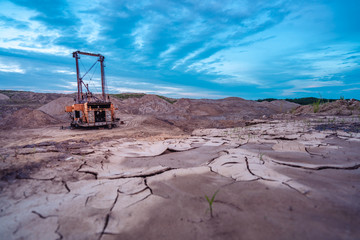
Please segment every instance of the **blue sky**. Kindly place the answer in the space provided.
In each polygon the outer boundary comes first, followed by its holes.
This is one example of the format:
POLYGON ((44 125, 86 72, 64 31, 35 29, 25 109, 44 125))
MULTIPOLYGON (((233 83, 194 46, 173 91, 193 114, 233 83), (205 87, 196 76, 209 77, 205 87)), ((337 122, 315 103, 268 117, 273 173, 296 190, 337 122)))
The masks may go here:
MULTIPOLYGON (((152 0, 122 1, 54 0, 50 1, 32 0, 0 0, 0 89, 26 90, 40 92, 76 92, 75 62, 71 53, 77 50, 99 53, 105 56, 107 88, 111 93, 130 92, 139 92, 157 94, 173 97, 204 98, 220 98, 234 96, 250 99, 267 98, 321 97, 328 98, 360 98, 360 1, 355 0, 283 1, 256 0, 182 1, 152 0)), ((84 78, 94 92, 100 90, 98 69, 84 78)), ((88 57, 81 57, 81 72, 91 65, 96 59, 88 57)))

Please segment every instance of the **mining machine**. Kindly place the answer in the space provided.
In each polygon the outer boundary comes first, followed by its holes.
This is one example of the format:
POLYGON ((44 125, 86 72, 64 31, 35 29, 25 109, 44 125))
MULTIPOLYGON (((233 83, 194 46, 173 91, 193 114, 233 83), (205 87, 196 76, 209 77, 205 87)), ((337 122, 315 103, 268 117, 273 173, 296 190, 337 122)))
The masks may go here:
POLYGON ((110 98, 106 95, 105 90, 105 82, 104 61, 105 57, 103 55, 78 51, 72 52, 76 62, 77 86, 77 94, 75 100, 74 98, 75 103, 71 106, 66 106, 65 111, 70 113, 71 119, 72 117, 71 127, 95 127, 106 126, 110 128, 114 127, 119 120, 115 118, 115 110, 114 105, 110 102, 110 98), (89 85, 84 83, 83 79, 98 62, 100 62, 101 80, 102 93, 101 96, 97 96, 92 93, 89 89, 89 85), (80 74, 79 63, 80 55, 84 55, 91 56, 99 58, 86 73, 82 77, 80 74), (83 93, 83 86, 86 89, 83 93))

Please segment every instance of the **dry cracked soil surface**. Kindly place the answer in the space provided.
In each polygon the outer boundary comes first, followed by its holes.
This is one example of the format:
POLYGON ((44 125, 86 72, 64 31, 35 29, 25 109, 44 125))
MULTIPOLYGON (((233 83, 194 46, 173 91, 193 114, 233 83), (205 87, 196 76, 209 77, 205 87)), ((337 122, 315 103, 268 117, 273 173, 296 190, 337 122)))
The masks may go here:
POLYGON ((183 135, 173 132, 161 133, 148 129, 141 131, 120 127, 110 130, 61 130, 56 126, 23 130, 1 131, 0 232, 0 239, 223 239, 360 239, 360 144, 359 119, 354 117, 322 117, 285 120, 253 120, 245 127, 225 129, 196 129, 191 134, 183 135), (205 195, 211 197, 217 192, 212 205, 212 218, 205 195))

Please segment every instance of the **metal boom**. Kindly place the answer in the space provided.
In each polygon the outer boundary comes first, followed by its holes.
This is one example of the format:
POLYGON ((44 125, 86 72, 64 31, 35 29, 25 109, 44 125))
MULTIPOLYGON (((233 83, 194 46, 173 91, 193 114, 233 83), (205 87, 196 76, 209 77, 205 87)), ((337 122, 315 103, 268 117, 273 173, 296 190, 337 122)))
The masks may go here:
MULTIPOLYGON (((78 61, 80 58, 79 54, 84 55, 98 57, 98 61, 100 62, 101 72, 101 77, 102 95, 102 99, 105 103, 106 102, 105 85, 105 78, 104 65, 104 61, 105 57, 103 55, 99 54, 89 53, 80 51, 77 51, 73 52, 73 57, 75 58, 76 62, 77 83, 77 87, 78 89, 76 102, 79 103, 83 102, 84 99, 83 94, 82 88, 82 84, 84 84, 88 91, 89 91, 88 87, 86 86, 82 80, 82 78, 80 75, 79 65, 78 61)), ((84 77, 86 74, 83 76, 84 77)))

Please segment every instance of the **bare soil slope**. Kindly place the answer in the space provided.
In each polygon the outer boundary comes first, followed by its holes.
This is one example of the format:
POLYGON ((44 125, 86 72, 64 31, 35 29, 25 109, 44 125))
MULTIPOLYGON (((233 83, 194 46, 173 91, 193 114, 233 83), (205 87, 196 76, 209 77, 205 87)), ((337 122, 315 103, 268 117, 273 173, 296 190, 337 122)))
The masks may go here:
POLYGON ((59 121, 51 116, 39 110, 34 110, 27 108, 23 108, 21 109, 16 111, 5 118, 0 122, 0 128, 4 129, 19 128, 33 128, 45 126, 59 123, 59 121))
POLYGON ((47 93, 40 93, 20 91, 0 90, 0 94, 5 95, 3 98, 9 97, 4 101, 0 101, 0 120, 10 115, 16 111, 23 108, 36 109, 60 97, 68 96, 66 97, 73 96, 69 94, 47 93))
POLYGON ((72 106, 70 105, 74 104, 74 99, 71 97, 60 97, 38 108, 38 110, 42 111, 63 122, 68 122, 70 121, 69 114, 65 112, 65 106, 72 106))
POLYGON ((359 115, 360 113, 360 102, 355 100, 338 100, 334 102, 325 103, 321 104, 320 103, 318 107, 315 105, 307 105, 298 107, 294 112, 294 114, 298 115, 305 114, 311 114, 316 112, 317 114, 322 115, 340 115, 344 116, 355 115, 359 115))
POLYGON ((7 95, 0 93, 0 101, 6 101, 10 99, 7 95))
POLYGON ((113 103, 118 107, 120 116, 124 113, 128 114, 145 115, 152 115, 161 120, 165 121, 189 132, 197 128, 210 128, 208 127, 222 128, 238 126, 243 126, 245 121, 258 117, 264 116, 270 116, 279 113, 284 113, 300 105, 285 101, 263 102, 250 101, 240 98, 233 97, 229 98, 213 100, 214 99, 179 99, 173 104, 155 95, 146 95, 140 98, 133 98, 122 100, 112 98, 113 103))

